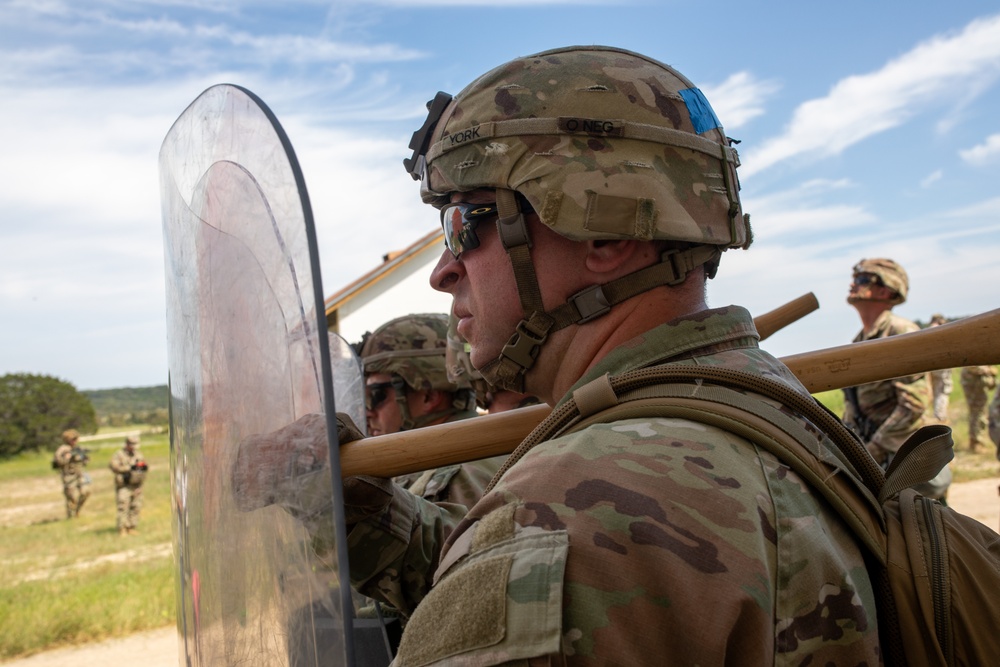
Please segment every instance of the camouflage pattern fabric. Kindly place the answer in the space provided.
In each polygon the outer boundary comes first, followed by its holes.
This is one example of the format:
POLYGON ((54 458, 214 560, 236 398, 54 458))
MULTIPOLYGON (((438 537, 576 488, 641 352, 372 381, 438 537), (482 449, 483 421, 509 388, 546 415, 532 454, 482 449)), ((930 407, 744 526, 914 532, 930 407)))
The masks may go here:
POLYGON ((112 455, 109 466, 114 474, 117 512, 116 517, 116 525, 119 531, 123 530, 130 531, 136 529, 143 502, 143 491, 142 487, 146 473, 133 470, 137 465, 144 461, 142 455, 135 448, 131 453, 124 447, 112 455))
POLYGON ((896 305, 904 303, 907 299, 909 283, 907 274, 904 268, 892 259, 883 258, 863 259, 852 268, 854 276, 864 273, 877 275, 884 285, 897 293, 897 297, 891 300, 892 304, 896 305))
MULTIPOLYGON (((866 384, 857 387, 858 410, 849 400, 845 400, 844 424, 861 434, 868 428, 861 423, 867 420, 875 429, 874 434, 867 438, 869 449, 878 461, 883 462, 902 445, 909 436, 920 428, 932 422, 931 397, 926 374, 921 374, 866 384)), ((919 330, 918 325, 889 311, 885 311, 876 321, 871 332, 859 332, 853 342, 878 339, 919 330)))
POLYGON ((54 460, 60 471, 63 487, 67 517, 72 518, 78 516, 80 511, 90 494, 90 488, 91 480, 85 470, 87 462, 85 456, 77 446, 68 444, 61 444, 54 453, 54 460))
POLYGON ((997 449, 997 457, 1000 461, 1000 391, 997 391, 989 406, 988 415, 988 428, 990 437, 997 449))
POLYGON ((953 384, 952 369, 942 369, 944 370, 930 372, 929 375, 932 393, 933 414, 935 419, 943 423, 947 423, 949 419, 948 409, 950 400, 950 394, 953 389, 953 384))
POLYGON ((451 193, 489 187, 515 190, 526 198, 543 223, 560 234, 576 240, 625 238, 664 239, 742 248, 751 242, 749 220, 743 217, 739 201, 736 168, 740 160, 706 98, 693 83, 676 70, 647 56, 610 47, 588 46, 556 49, 512 60, 479 77, 455 97, 435 127, 426 156, 427 172, 420 191, 424 201, 440 208, 451 193))
POLYGON ((450 378, 446 371, 445 358, 447 345, 448 315, 436 313, 406 315, 387 322, 366 338, 359 354, 363 361, 365 374, 383 373, 400 376, 411 389, 418 390, 437 390, 454 392, 472 387, 468 378, 450 378))
MULTIPOLYGON (((880 664, 874 597, 861 552, 839 517, 811 492, 807 484, 769 454, 733 434, 689 420, 653 418, 601 424, 538 445, 511 467, 469 513, 429 504, 395 486, 382 509, 353 527, 350 544, 352 569, 377 561, 385 573, 379 592, 410 615, 394 665, 467 664, 725 664, 880 664)), ((667 323, 623 345, 597 363, 576 386, 599 376, 671 362, 734 368, 776 378, 806 393, 788 369, 758 348, 752 321, 745 309, 733 307, 708 311, 667 323)))
POLYGON ((960 374, 960 381, 968 408, 969 449, 975 452, 984 444, 983 440, 988 430, 987 405, 989 398, 989 392, 997 386, 997 371, 994 366, 987 366, 962 367, 960 374))

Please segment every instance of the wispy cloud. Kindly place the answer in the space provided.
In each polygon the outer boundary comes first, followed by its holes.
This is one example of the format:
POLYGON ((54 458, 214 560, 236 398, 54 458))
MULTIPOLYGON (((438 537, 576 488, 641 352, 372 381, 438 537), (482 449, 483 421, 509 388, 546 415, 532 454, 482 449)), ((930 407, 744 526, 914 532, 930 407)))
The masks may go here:
POLYGON ((782 161, 801 156, 820 157, 835 155, 870 136, 902 124, 920 110, 940 105, 954 93, 964 95, 970 90, 983 91, 1000 77, 1000 15, 973 21, 958 33, 936 36, 872 73, 850 77, 835 84, 827 96, 805 102, 797 108, 784 133, 768 141, 746 156, 743 172, 747 175, 766 169, 782 161))
POLYGON ((719 85, 700 86, 703 92, 712 105, 713 109, 727 131, 741 127, 754 118, 763 114, 765 110, 764 105, 766 99, 780 88, 777 82, 758 79, 748 72, 736 72, 719 85))
POLYGON ((920 188, 927 188, 936 182, 942 179, 943 175, 943 170, 938 169, 930 174, 920 181, 920 188))
POLYGON ((992 162, 1000 158, 1000 133, 989 136, 983 143, 959 152, 962 159, 968 163, 977 166, 982 166, 992 162))

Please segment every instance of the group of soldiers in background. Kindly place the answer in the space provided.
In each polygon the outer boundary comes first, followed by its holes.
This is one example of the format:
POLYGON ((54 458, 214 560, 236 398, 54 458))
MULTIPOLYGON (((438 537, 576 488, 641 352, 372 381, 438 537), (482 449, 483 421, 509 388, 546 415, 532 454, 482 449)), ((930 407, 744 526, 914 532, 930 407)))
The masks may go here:
MULTIPOLYGON (((998 457, 1000 457, 1000 391, 995 395, 991 403, 988 394, 997 387, 997 369, 992 365, 963 367, 960 371, 960 383, 962 387, 967 407, 969 451, 978 453, 988 444, 987 437, 997 446, 998 457)), ((933 402, 933 413, 936 420, 942 423, 949 423, 950 419, 948 411, 950 394, 953 388, 952 369, 943 369, 930 373, 933 402)), ((946 318, 941 314, 933 314, 929 326, 932 327, 947 323, 946 318)))
MULTIPOLYGON (((926 374, 919 374, 845 389, 844 422, 862 437, 871 453, 880 464, 887 467, 894 454, 909 436, 925 425, 949 422, 948 404, 953 385, 951 368, 926 374)), ((890 258, 862 259, 854 268, 848 301, 858 311, 863 326, 853 342, 882 338, 918 330, 918 324, 894 314, 891 308, 906 301, 909 285, 908 277, 902 266, 890 258)), ((987 431, 1000 449, 1000 399, 994 398, 988 422, 987 412, 988 394, 997 385, 997 369, 992 366, 974 366, 961 369, 960 380, 968 407, 969 451, 976 452, 982 450, 987 431)), ((947 466, 935 479, 918 489, 924 495, 945 500, 951 476, 947 466)), ((933 314, 929 326, 938 326, 947 322, 942 314, 933 314)))
MULTIPOLYGON (((139 438, 130 434, 125 439, 123 447, 114 453, 109 464, 114 476, 117 512, 116 524, 119 535, 126 536, 136 532, 143 496, 142 490, 148 465, 138 450, 139 438)), ((79 446, 79 433, 73 428, 62 433, 63 444, 58 447, 54 454, 52 464, 61 474, 66 505, 67 518, 76 518, 90 494, 91 479, 85 469, 89 459, 89 452, 79 446)))

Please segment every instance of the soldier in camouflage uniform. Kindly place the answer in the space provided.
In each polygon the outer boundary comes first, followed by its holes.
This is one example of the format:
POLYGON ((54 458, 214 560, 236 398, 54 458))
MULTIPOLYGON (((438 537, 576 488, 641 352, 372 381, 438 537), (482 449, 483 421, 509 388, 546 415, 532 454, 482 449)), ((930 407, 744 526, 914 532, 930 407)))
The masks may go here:
MULTIPOLYGON (((930 389, 926 373, 865 384, 845 389, 844 423, 861 437, 877 462, 887 467, 896 451, 918 429, 934 422, 930 389)), ((903 267, 890 258, 861 259, 853 268, 853 278, 847 300, 858 311, 863 326, 852 342, 878 339, 919 330, 919 325, 892 312, 893 307, 906 301, 909 286, 908 277, 903 267)), ((923 495, 944 500, 951 480, 950 470, 946 466, 932 482, 916 487, 923 495)))
POLYGON ((997 391, 994 395, 993 399, 990 403, 988 411, 988 429, 991 440, 996 447, 996 452, 998 460, 1000 460, 1000 391, 997 391))
POLYGON ((960 381, 965 397, 968 409, 969 451, 978 452, 981 448, 988 429, 987 406, 989 399, 989 392, 997 386, 997 371, 994 366, 987 365, 983 366, 963 367, 960 373, 960 381))
POLYGON ((63 490, 66 501, 66 510, 67 518, 74 518, 79 516, 79 512, 90 494, 90 487, 91 481, 85 469, 89 459, 87 452, 78 445, 79 433, 74 429, 69 429, 62 433, 63 444, 58 447, 54 454, 52 466, 60 471, 63 485, 63 490))
POLYGON ((116 524, 120 536, 126 536, 138 532, 137 525, 143 502, 143 486, 148 466, 138 449, 139 439, 132 434, 125 438, 124 446, 112 455, 109 466, 114 475, 116 502, 116 524))
MULTIPOLYGON (((476 417, 476 394, 468 377, 452 377, 446 370, 448 316, 436 313, 407 315, 392 320, 366 336, 359 352, 363 365, 366 384, 366 414, 369 434, 374 436, 476 417)), ((452 465, 394 478, 394 483, 431 503, 457 504, 464 511, 472 507, 482 496, 484 490, 506 457, 494 457, 459 465, 452 465)), ((390 622, 386 628, 393 647, 399 644, 398 627, 390 622)), ((377 595, 378 580, 372 580, 372 588, 358 587, 363 595, 377 595)), ((376 613, 370 605, 358 611, 361 618, 375 617, 376 613)), ((382 608, 383 615, 390 618, 396 615, 395 610, 382 608)))
MULTIPOLYGON (((929 372, 931 386, 934 418, 942 423, 949 423, 948 407, 953 386, 952 368, 929 372)), ((948 322, 942 314, 933 314, 928 327, 936 327, 948 322)))
MULTIPOLYGON (((832 509, 784 464, 742 437, 689 419, 632 418, 588 427, 514 454, 482 500, 463 516, 423 501, 383 478, 353 477, 343 483, 353 583, 367 589, 376 578, 381 596, 410 617, 395 664, 776 664, 881 664, 874 596, 860 547, 832 509)), ((452 293, 458 331, 470 344, 471 360, 493 387, 534 394, 556 407, 588 380, 644 367, 677 363, 733 368, 777 379, 804 395, 809 395, 788 369, 761 349, 749 312, 736 306, 708 310, 705 301, 706 280, 715 276, 723 250, 748 246, 752 235, 738 200, 737 155, 702 93, 673 68, 635 53, 601 47, 573 47, 516 59, 480 77, 454 99, 438 95, 408 163, 426 201, 440 208, 448 247, 431 276, 432 287, 452 293)), ((342 441, 353 437, 341 416, 342 441)))
MULTIPOLYGON (((476 395, 468 378, 451 378, 446 369, 446 357, 448 317, 442 314, 413 314, 394 319, 367 336, 360 351, 366 382, 366 412, 369 434, 373 436, 475 417, 476 395)), ((503 461, 502 456, 462 465, 454 465, 397 478, 395 483, 433 502, 456 502, 468 508, 475 504, 503 461)))

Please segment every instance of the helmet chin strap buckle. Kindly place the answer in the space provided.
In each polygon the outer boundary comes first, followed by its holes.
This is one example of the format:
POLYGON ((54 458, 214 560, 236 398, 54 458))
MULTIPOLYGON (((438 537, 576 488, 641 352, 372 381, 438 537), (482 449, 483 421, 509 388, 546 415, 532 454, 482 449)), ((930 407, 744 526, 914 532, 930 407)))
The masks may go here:
POLYGON ((580 315, 580 319, 576 320, 576 324, 582 324, 602 316, 610 311, 611 305, 603 289, 603 285, 596 285, 584 289, 568 298, 575 306, 580 315))
POLYGON ((514 334, 502 350, 501 356, 507 358, 525 370, 530 369, 533 365, 541 347, 547 338, 548 331, 533 331, 530 323, 526 320, 521 320, 517 326, 514 334))

